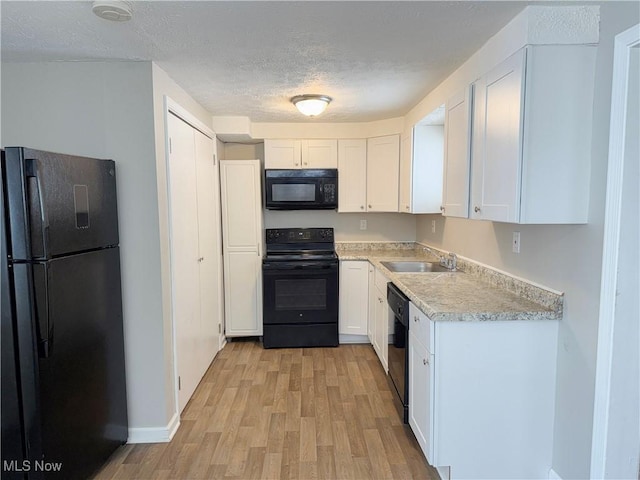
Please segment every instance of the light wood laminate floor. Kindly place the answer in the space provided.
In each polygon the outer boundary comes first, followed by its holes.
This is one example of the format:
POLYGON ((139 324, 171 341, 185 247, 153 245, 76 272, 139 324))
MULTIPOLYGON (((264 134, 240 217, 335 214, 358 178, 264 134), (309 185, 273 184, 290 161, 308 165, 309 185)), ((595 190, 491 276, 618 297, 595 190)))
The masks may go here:
POLYGON ((342 345, 336 348, 292 349, 263 349, 260 343, 253 341, 236 341, 228 344, 219 352, 183 413, 178 431, 170 443, 127 445, 119 449, 97 475, 96 479, 311 479, 439 479, 437 473, 427 464, 408 426, 402 424, 383 370, 370 345, 342 345))

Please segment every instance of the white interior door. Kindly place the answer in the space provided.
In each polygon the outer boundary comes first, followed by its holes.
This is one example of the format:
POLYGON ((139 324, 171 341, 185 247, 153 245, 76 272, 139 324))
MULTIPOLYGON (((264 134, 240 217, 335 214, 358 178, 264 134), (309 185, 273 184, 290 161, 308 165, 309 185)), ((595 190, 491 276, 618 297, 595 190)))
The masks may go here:
POLYGON ((640 363, 638 348, 640 337, 640 304, 638 300, 640 285, 638 245, 640 241, 639 219, 640 215, 640 142, 637 133, 640 128, 640 117, 638 107, 640 99, 640 23, 615 37, 613 80, 604 236, 595 392, 591 468, 590 478, 636 478, 640 469, 640 363))
POLYGON ((198 205, 196 194, 197 184, 195 157, 196 152, 193 128, 172 114, 168 114, 168 130, 170 141, 169 164, 170 208, 170 230, 173 316, 177 367, 179 381, 178 402, 179 412, 183 410, 194 391, 200 379, 198 339, 200 328, 199 254, 198 205))
POLYGON ((219 343, 221 316, 219 310, 221 303, 221 277, 220 228, 219 185, 214 162, 214 141, 195 129, 195 159, 197 182, 198 226, 199 262, 200 300, 200 335, 198 344, 199 350, 199 369, 203 375, 218 351, 219 343))

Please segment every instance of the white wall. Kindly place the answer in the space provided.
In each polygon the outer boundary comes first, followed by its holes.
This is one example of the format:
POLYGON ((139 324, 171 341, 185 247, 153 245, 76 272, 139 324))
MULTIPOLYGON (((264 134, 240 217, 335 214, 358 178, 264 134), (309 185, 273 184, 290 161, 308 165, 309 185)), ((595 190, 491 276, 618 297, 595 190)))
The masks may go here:
POLYGON ((164 95, 168 95, 205 124, 211 125, 211 115, 195 102, 157 66, 148 62, 55 62, 54 63, 2 64, 2 137, 4 146, 16 145, 73 154, 115 159, 117 171, 128 406, 130 430, 167 428, 176 412, 174 388, 171 312, 171 297, 164 113, 164 95))
MULTIPOLYGON (((638 4, 616 3, 601 6, 600 39, 597 56, 592 147, 592 172, 589 220, 588 225, 558 226, 522 226, 428 215, 420 216, 417 221, 417 240, 455 252, 565 293, 565 310, 559 333, 555 418, 552 467, 562 479, 589 477, 600 283, 608 138, 613 46, 613 36, 638 21, 638 4), (521 231, 521 253, 517 255, 511 252, 512 231, 521 231), (431 221, 436 220, 436 234, 431 233, 431 221)), ((513 33, 509 25, 504 32, 500 33, 479 51, 483 61, 473 58, 427 97, 406 119, 419 118, 443 102, 444 98, 478 75, 483 62, 508 52, 493 47, 496 39, 510 38, 513 33)))
POLYGON ((169 214, 166 151, 165 96, 169 97, 207 126, 211 127, 211 115, 197 103, 162 70, 156 65, 152 63, 152 86, 153 124, 155 132, 155 154, 152 174, 155 184, 157 193, 156 200, 156 207, 159 236, 159 267, 158 278, 161 282, 162 300, 162 313, 161 320, 163 344, 163 355, 161 364, 163 365, 164 387, 163 397, 166 401, 165 418, 164 426, 168 424, 177 411, 177 407, 175 403, 175 385, 172 326, 171 283, 169 228, 169 214))
POLYGON ((395 213, 338 213, 334 211, 274 211, 264 210, 264 228, 309 227, 333 227, 335 231, 335 241, 414 241, 416 237, 416 225, 415 218, 411 215, 395 213), (360 230, 360 220, 367 220, 367 230, 360 230))
POLYGON ((240 160, 259 159, 264 161, 264 143, 252 144, 228 143, 224 143, 224 159, 229 160, 240 160))
POLYGON ((114 159, 116 163, 121 256, 128 408, 130 427, 154 427, 167 424, 166 381, 163 369, 158 368, 164 361, 163 303, 160 270, 160 249, 155 162, 150 63, 128 63, 57 62, 53 63, 2 64, 2 137, 5 146, 18 145, 72 154, 114 159))

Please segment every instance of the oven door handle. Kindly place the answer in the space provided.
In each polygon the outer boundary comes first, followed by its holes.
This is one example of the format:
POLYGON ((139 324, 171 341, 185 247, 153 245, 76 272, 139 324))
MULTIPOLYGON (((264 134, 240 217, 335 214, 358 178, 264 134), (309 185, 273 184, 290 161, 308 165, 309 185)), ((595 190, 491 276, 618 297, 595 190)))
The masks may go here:
POLYGON ((277 263, 264 263, 263 268, 267 270, 277 271, 288 270, 325 270, 338 269, 338 263, 332 264, 304 263, 288 263, 284 264, 279 262, 277 263))

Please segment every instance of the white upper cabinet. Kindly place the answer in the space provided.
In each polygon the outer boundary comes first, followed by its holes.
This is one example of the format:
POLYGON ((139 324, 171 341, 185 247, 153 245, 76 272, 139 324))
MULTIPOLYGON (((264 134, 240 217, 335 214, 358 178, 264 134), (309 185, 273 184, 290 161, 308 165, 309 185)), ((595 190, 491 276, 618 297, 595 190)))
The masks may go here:
POLYGON ((265 139, 264 145, 265 153, 265 168, 274 169, 324 168, 337 168, 337 140, 314 139, 306 140, 277 140, 265 139))
POLYGON ((590 46, 554 46, 528 46, 520 50, 475 82, 473 120, 471 205, 470 218, 513 223, 552 224, 587 223, 590 175, 591 135, 595 56, 595 48, 590 46))
POLYGON ((338 164, 338 153, 337 140, 325 140, 322 139, 318 140, 301 140, 302 149, 301 147, 302 168, 337 168, 338 164))
POLYGON ((276 169, 288 169, 301 168, 301 142, 298 140, 273 140, 265 139, 264 144, 265 164, 265 168, 276 169))
POLYGON ((420 214, 431 213, 440 213, 440 207, 442 203, 443 159, 443 143, 444 129, 443 125, 426 125, 418 124, 409 132, 403 133, 401 146, 399 191, 399 212, 420 214))
POLYGON ((471 87, 466 87, 465 89, 457 93, 447 100, 445 105, 446 113, 444 129, 444 159, 442 205, 442 215, 449 216, 467 218, 469 211, 469 198, 471 123, 471 87))
POLYGON ((339 173, 338 186, 338 212, 366 212, 367 198, 367 143, 365 139, 338 140, 338 169, 339 173))
POLYGON ((398 134, 367 139, 367 211, 374 212, 397 212, 399 205, 399 162, 400 138, 398 134))

